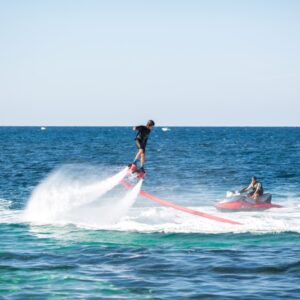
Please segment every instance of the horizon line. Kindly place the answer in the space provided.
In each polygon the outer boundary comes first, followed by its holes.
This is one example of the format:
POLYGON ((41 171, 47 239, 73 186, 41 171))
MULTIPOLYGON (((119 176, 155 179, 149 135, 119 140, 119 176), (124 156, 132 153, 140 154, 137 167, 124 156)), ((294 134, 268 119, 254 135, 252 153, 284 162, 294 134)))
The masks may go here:
MULTIPOLYGON (((157 125, 154 127, 158 128, 171 127, 175 128, 176 127, 193 127, 214 128, 225 128, 223 127, 232 128, 239 128, 243 127, 252 128, 300 128, 300 125, 157 125)), ((61 127, 131 127, 135 125, 0 125, 0 127, 44 127, 48 128, 61 127)))

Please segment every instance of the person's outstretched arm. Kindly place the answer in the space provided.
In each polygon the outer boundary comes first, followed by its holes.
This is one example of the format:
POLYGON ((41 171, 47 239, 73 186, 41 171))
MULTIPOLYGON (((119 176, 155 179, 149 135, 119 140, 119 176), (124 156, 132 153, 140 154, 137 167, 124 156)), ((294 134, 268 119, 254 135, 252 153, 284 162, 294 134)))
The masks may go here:
POLYGON ((244 188, 240 191, 241 193, 249 191, 252 187, 252 183, 251 182, 249 186, 244 188))

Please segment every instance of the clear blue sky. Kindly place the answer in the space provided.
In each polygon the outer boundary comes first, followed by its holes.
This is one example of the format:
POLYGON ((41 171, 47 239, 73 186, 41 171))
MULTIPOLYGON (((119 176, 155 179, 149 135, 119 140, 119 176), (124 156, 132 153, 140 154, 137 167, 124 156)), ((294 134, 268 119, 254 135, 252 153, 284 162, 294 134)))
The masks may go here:
POLYGON ((146 1, 116 0, 58 0, 30 1, 0 0, 0 125, 130 125, 142 123, 151 118, 161 125, 238 126, 300 126, 300 1, 296 0, 238 0, 234 1, 224 0, 152 0, 146 1))

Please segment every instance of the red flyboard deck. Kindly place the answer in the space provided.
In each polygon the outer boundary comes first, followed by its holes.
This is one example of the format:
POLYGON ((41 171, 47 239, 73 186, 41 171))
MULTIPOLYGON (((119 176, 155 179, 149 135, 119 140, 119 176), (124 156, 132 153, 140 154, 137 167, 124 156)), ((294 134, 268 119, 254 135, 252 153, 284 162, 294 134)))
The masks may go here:
MULTIPOLYGON (((213 220, 218 222, 227 223, 238 225, 241 225, 242 223, 212 215, 202 212, 198 211, 169 202, 165 200, 161 199, 142 190, 141 189, 140 194, 140 195, 150 200, 158 203, 164 206, 170 207, 174 209, 178 210, 194 215, 213 220)), ((130 189, 134 186, 132 185, 125 180, 124 179, 120 182, 125 188, 130 189)))

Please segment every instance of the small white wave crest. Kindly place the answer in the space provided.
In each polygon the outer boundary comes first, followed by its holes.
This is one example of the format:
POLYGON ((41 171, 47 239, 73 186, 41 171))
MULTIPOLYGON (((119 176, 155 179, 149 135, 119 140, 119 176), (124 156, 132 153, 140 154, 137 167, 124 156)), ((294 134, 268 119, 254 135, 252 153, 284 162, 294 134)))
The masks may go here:
POLYGON ((12 201, 4 199, 0 199, 0 223, 5 224, 9 223, 10 224, 12 223, 15 224, 22 222, 20 220, 19 214, 20 216, 20 210, 16 210, 10 209, 10 207, 12 203, 12 201))

